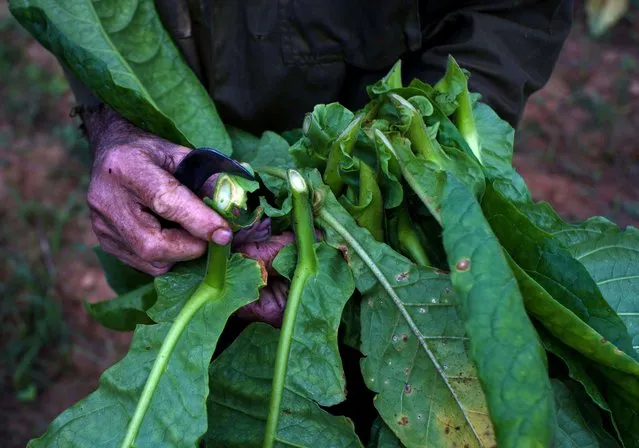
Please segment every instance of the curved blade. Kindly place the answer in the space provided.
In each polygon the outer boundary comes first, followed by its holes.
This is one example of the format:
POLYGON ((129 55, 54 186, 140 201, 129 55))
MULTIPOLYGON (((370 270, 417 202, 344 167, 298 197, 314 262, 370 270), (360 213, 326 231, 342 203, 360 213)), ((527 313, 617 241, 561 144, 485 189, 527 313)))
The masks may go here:
POLYGON ((209 177, 214 174, 221 173, 226 173, 240 176, 254 181, 254 177, 249 170, 236 161, 222 153, 212 148, 200 148, 192 151, 182 160, 175 171, 174 176, 178 181, 194 192, 199 191, 209 177))

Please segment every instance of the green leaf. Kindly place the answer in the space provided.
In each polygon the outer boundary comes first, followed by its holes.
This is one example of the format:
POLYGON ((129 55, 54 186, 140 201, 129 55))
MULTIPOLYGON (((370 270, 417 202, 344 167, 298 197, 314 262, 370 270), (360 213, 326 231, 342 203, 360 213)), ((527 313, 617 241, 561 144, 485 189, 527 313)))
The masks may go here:
POLYGON ((401 60, 398 60, 391 68, 385 76, 374 84, 366 87, 366 90, 370 98, 373 99, 390 91, 402 87, 401 60))
POLYGON ((513 201, 522 202, 530 201, 530 194, 524 180, 516 171, 512 165, 514 130, 509 123, 501 119, 494 110, 484 103, 478 102, 472 108, 481 156, 481 162, 487 179, 491 180, 501 193, 513 201))
POLYGON ((150 318, 157 322, 169 322, 175 319, 188 299, 193 295, 200 283, 204 275, 205 270, 205 266, 201 259, 177 264, 169 273, 156 277, 154 282, 158 297, 157 301, 147 312, 150 318))
POLYGON ((603 297, 595 282, 582 264, 578 261, 551 235, 536 226, 510 201, 489 185, 484 196, 482 204, 485 214, 500 242, 517 264, 555 299, 618 348, 631 356, 637 355, 632 347, 632 341, 623 322, 603 297))
POLYGON ((36 39, 74 73, 100 99, 137 126, 176 143, 191 147, 214 147, 227 154, 231 154, 231 143, 213 102, 207 92, 185 62, 159 18, 152 0, 93 2, 86 0, 11 0, 10 5, 12 14, 36 39))
POLYGON ((148 274, 137 270, 132 267, 127 265, 114 256, 106 253, 98 245, 93 249, 104 271, 107 282, 111 288, 119 295, 125 294, 137 288, 145 285, 153 281, 153 277, 148 274))
POLYGON ((149 325, 155 322, 147 315, 146 310, 152 306, 157 300, 157 295, 153 283, 149 283, 113 299, 95 303, 84 302, 85 309, 94 319, 107 328, 117 331, 131 331, 135 330, 137 324, 149 325))
POLYGON ((572 312, 557 301, 534 280, 521 269, 506 252, 507 258, 516 277, 527 311, 541 322, 550 332, 564 343, 594 361, 625 372, 639 376, 639 362, 616 347, 572 312))
POLYGON ((318 268, 316 274, 310 276, 302 293, 302 298, 297 314, 291 347, 287 378, 287 387, 290 391, 302 394, 323 406, 332 406, 345 400, 345 380, 338 348, 338 330, 343 308, 355 289, 353 275, 339 251, 323 243, 316 243, 315 248, 318 261, 318 268))
POLYGON ((617 228, 612 229, 608 227, 605 233, 598 234, 590 232, 582 236, 582 242, 569 246, 569 251, 588 271, 605 299, 621 318, 625 324, 632 339, 632 345, 636 353, 639 349, 639 230, 631 227, 624 231, 617 228))
POLYGON ((496 434, 498 445, 509 446, 548 446, 553 438, 555 413, 553 407, 552 394, 545 366, 545 356, 534 329, 524 309, 523 300, 513 273, 509 266, 499 242, 484 217, 480 206, 469 189, 449 173, 446 180, 441 209, 444 245, 448 258, 453 286, 460 296, 462 313, 470 341, 472 357, 477 366, 477 372, 486 395, 489 410, 496 434))
MULTIPOLYGON (((494 439, 490 420, 487 415, 483 393, 474 373, 474 368, 466 352, 466 340, 462 321, 457 317, 454 306, 456 300, 447 277, 425 268, 418 267, 383 243, 377 242, 368 232, 361 228, 329 192, 319 213, 318 224, 325 230, 327 242, 341 250, 353 271, 357 288, 362 294, 361 335, 364 358, 362 370, 367 386, 378 394, 374 403, 385 422, 406 446, 440 446, 444 443, 473 446, 491 445, 494 439)), ((315 188, 320 188, 320 179, 314 179, 315 188)))
POLYGON ((603 411, 610 412, 610 409, 605 399, 593 378, 586 368, 586 364, 577 352, 567 346, 556 337, 543 328, 538 328, 538 333, 545 349, 562 360, 567 366, 570 378, 581 384, 584 390, 595 404, 597 404, 603 411))
POLYGON ((594 367, 605 376, 606 380, 603 384, 605 394, 609 405, 611 409, 616 426, 626 447, 635 447, 639 446, 639 381, 636 377, 602 366, 597 365, 594 367))
MULTIPOLYGON (((228 265, 225 287, 214 300, 210 300, 199 309, 188 323, 171 354, 169 361, 152 398, 136 440, 136 447, 154 447, 195 446, 207 427, 205 405, 209 387, 206 372, 218 339, 229 316, 241 307, 257 299, 259 289, 263 284, 261 270, 256 262, 234 255, 228 265)), ((79 447, 118 446, 122 440, 150 371, 165 337, 173 323, 169 320, 155 325, 137 327, 130 350, 124 359, 107 370, 100 379, 100 387, 90 395, 57 417, 43 436, 30 442, 29 446, 33 448, 49 446, 79 447)), ((168 292, 158 288, 159 304, 168 292)), ((184 295, 181 301, 185 302, 190 296, 184 295)))
POLYGON ((418 157, 412 152, 410 140, 393 133, 389 138, 383 137, 378 133, 379 150, 392 152, 397 159, 404 179, 435 218, 439 219, 439 211, 441 205, 445 176, 448 171, 459 174, 460 178, 468 185, 476 196, 480 196, 484 188, 484 179, 483 174, 477 162, 460 150, 453 148, 448 148, 447 156, 442 166, 432 161, 418 157))
POLYGON ((403 448, 405 447, 380 417, 377 417, 373 423, 371 433, 371 437, 367 448, 403 448))
POLYGON ((618 431, 612 412, 595 379, 588 370, 589 364, 584 357, 561 342, 555 337, 542 328, 538 328, 540 338, 546 350, 559 358, 566 364, 570 378, 574 380, 574 384, 571 388, 580 387, 581 389, 580 395, 588 395, 583 397, 583 401, 588 402, 587 397, 603 411, 611 421, 617 434, 621 437, 618 431))
MULTIPOLYGON (((244 447, 261 447, 268 410, 273 370, 279 335, 279 331, 265 324, 251 324, 211 365, 209 374, 211 391, 208 401, 208 431, 204 439, 207 446, 244 447)), ((358 447, 362 446, 354 432, 353 424, 347 418, 331 415, 322 409, 303 391, 292 392, 287 383, 282 400, 282 410, 277 435, 278 446, 307 447, 311 448, 326 447, 358 447)), ((287 381, 292 378, 291 369, 310 379, 321 372, 310 374, 299 368, 305 363, 305 359, 291 356, 287 381)))
POLYGON ((353 120, 354 114, 339 103, 320 104, 315 106, 312 113, 308 114, 305 120, 304 134, 305 138, 301 139, 290 147, 290 152, 297 168, 324 168, 330 147, 331 142, 338 137, 353 120))
POLYGON ((341 336, 341 341, 348 346, 359 351, 361 343, 361 298, 358 296, 354 296, 349 299, 344 308, 341 318, 340 330, 341 336))
POLYGON ((601 419, 592 404, 588 403, 587 398, 579 389, 570 388, 559 380, 552 380, 552 384, 557 412, 557 421, 558 429, 555 444, 556 448, 572 447, 576 448, 591 447, 619 447, 614 438, 603 430, 601 419))

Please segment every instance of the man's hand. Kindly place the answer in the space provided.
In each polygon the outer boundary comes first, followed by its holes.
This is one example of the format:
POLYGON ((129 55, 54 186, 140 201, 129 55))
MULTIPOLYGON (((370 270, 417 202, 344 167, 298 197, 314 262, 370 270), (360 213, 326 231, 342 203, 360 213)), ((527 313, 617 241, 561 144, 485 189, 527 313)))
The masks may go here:
POLYGON ((187 155, 188 149, 141 131, 105 108, 87 117, 83 116, 88 135, 95 155, 88 194, 88 198, 93 228, 103 249, 128 264, 152 275, 164 274, 176 262, 198 258, 205 252, 208 240, 225 245, 232 240, 232 232, 227 223, 190 190, 178 182, 172 175, 180 161, 187 155), (179 224, 181 228, 162 228, 156 216, 160 216, 179 224))
POLYGON ((265 322, 280 328, 287 300, 290 282, 281 276, 272 267, 272 262, 283 247, 290 243, 294 242, 294 236, 292 232, 285 232, 280 235, 261 234, 266 226, 270 226, 270 219, 267 218, 248 231, 246 236, 238 234, 234 242, 233 250, 253 259, 261 261, 264 265, 268 275, 267 285, 261 290, 259 300, 241 308, 236 314, 240 318, 251 321, 265 322))

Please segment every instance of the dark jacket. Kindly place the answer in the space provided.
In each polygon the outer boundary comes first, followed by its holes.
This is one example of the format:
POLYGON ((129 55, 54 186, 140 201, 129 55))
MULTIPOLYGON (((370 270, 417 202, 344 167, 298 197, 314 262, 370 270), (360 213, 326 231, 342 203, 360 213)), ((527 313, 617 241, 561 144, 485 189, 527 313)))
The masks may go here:
POLYGON ((189 63, 207 88, 225 122, 257 133, 267 129, 279 131, 300 126, 304 113, 310 111, 315 104, 338 101, 354 110, 367 102, 365 86, 379 79, 397 59, 402 59, 405 82, 415 77, 431 83, 440 78, 445 70, 447 55, 452 54, 461 66, 471 71, 471 89, 482 94, 484 98, 503 118, 516 126, 528 97, 547 82, 571 26, 572 2, 567 0, 526 0, 512 1, 490 0, 245 0, 155 0, 161 19, 189 63))

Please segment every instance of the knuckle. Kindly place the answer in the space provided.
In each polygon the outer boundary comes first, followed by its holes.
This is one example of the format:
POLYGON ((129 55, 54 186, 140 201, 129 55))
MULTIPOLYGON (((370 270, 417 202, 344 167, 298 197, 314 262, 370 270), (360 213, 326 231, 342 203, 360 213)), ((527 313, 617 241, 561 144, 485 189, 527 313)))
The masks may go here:
POLYGON ((154 193, 151 199, 151 208, 158 214, 170 220, 174 220, 180 215, 183 204, 183 193, 181 189, 186 187, 181 186, 176 179, 175 181, 168 183, 154 193))
MULTIPOLYGON (((104 199, 101 193, 99 187, 98 189, 93 181, 89 187, 87 194, 87 203, 90 209, 96 211, 100 211, 103 209, 104 199)), ((95 220, 93 213, 92 215, 92 219, 95 220)))
POLYGON ((152 238, 147 238, 139 241, 135 248, 136 254, 142 259, 148 262, 152 262, 159 261, 161 257, 161 254, 159 249, 159 245, 156 239, 152 238))

